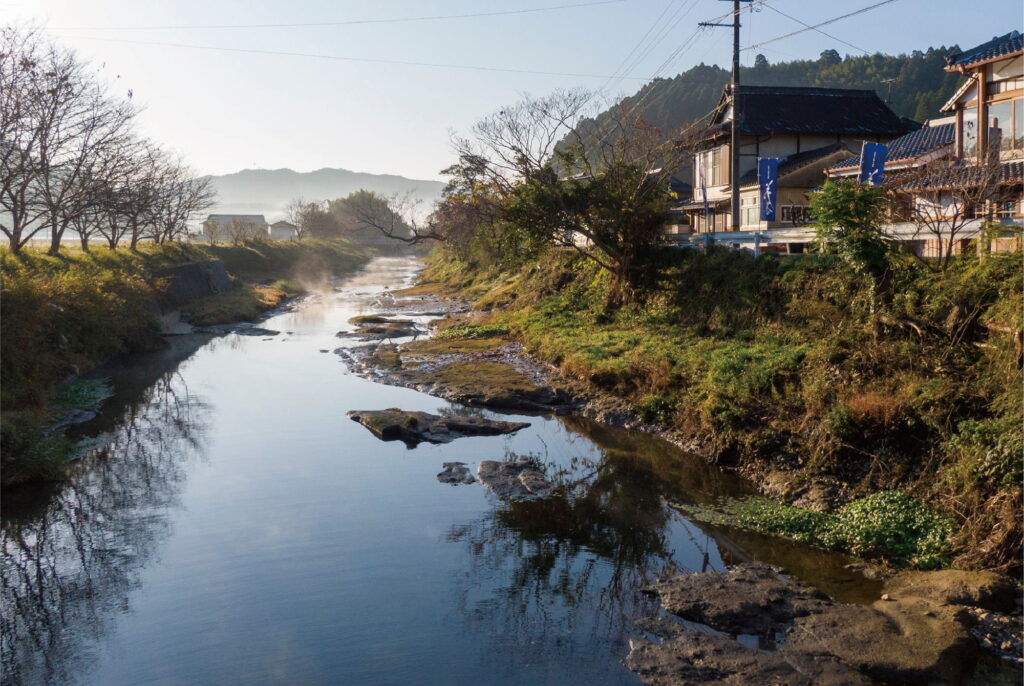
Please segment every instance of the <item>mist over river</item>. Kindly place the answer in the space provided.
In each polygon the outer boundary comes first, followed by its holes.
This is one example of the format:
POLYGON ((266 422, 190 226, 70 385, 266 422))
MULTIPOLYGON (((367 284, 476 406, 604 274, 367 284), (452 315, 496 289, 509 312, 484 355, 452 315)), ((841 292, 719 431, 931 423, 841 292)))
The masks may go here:
POLYGON ((748 484, 652 436, 604 427, 581 418, 509 415, 463 408, 413 390, 378 384, 350 373, 334 348, 366 344, 336 335, 353 315, 373 313, 384 291, 411 284, 421 264, 411 258, 377 258, 356 275, 260 325, 282 333, 269 337, 231 335, 176 337, 167 351, 127 358, 96 373, 111 377, 117 393, 83 432, 113 434, 109 447, 80 461, 65 485, 5 494, 2 546, 2 663, 6 684, 198 685, 231 684, 639 684, 622 663, 637 619, 657 612, 657 600, 640 591, 658 578, 679 571, 721 569, 728 563, 753 559, 784 565, 793 574, 848 602, 878 597, 870 582, 842 568, 846 559, 784 541, 685 521, 663 500, 706 503, 719 496, 752 492, 748 484), (441 445, 382 442, 344 413, 391 407, 442 414, 452 409, 531 424, 513 435, 463 438, 441 445), (564 489, 551 499, 503 502, 478 483, 454 486, 437 481, 443 463, 513 458, 534 456, 564 489))

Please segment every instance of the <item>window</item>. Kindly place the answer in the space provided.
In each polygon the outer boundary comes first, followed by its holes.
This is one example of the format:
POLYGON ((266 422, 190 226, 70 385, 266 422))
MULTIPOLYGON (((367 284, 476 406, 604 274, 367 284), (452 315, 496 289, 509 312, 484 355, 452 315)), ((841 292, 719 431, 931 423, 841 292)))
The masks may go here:
POLYGON ((1007 79, 999 81, 989 82, 986 87, 986 93, 989 95, 996 95, 1005 92, 1024 88, 1024 78, 1019 77, 1007 79))
POLYGON ((804 206, 781 206, 781 221, 784 223, 790 223, 796 226, 803 226, 811 221, 810 215, 808 209, 804 206))
POLYGON ((998 204, 996 213, 999 218, 1007 219, 1016 217, 1020 215, 1019 203, 1015 200, 1008 201, 1005 201, 998 204))
POLYGON ((988 132, 988 150, 1008 150, 1014 148, 1013 125, 1013 101, 1003 101, 989 105, 988 112, 989 125, 988 132))
POLYGON ((977 111, 973 108, 963 110, 963 126, 961 134, 962 153, 964 157, 971 157, 977 154, 978 135, 977 134, 977 111))

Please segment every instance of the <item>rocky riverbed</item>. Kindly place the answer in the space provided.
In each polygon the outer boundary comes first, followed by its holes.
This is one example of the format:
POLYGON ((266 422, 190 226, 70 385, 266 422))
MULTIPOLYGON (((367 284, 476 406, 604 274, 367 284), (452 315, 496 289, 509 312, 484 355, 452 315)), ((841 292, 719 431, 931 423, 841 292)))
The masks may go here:
MULTIPOLYGON (((626 664, 650 684, 772 684, 960 683, 973 666, 980 646, 1007 661, 1022 661, 1020 589, 1006 577, 986 572, 905 572, 885 581, 885 593, 870 606, 839 603, 786 577, 777 569, 750 563, 722 573, 678 576, 655 587, 667 614, 648 622, 651 640, 636 640, 626 664)), ((442 337, 385 343, 336 350, 357 374, 469 405, 523 412, 576 413, 610 425, 657 434, 696 454, 706 452, 657 426, 643 423, 630 405, 579 381, 563 378, 556 368, 533 359, 520 345, 501 336, 468 338, 442 337)), ((759 488, 766 494, 810 509, 828 510, 845 500, 844 485, 835 480, 793 480, 784 470, 756 474, 759 488)), ((500 497, 516 500, 544 497, 551 488, 531 463, 480 462, 476 478, 500 497)), ((464 465, 447 463, 437 479, 450 483, 471 483, 472 476, 464 465)), ((434 331, 478 320, 460 307, 455 317, 431 323, 434 331)), ((873 578, 886 573, 866 564, 865 575, 873 578)))
POLYGON ((1016 608, 1017 588, 1008 578, 989 572, 903 572, 886 581, 883 595, 869 606, 840 603, 791 579, 778 568, 753 563, 737 565, 723 573, 700 573, 679 575, 657 584, 650 590, 659 597, 666 616, 646 623, 651 638, 633 640, 627 664, 647 685, 682 686, 693 684, 756 684, 825 685, 886 683, 909 684, 963 684, 979 649, 972 634, 979 625, 978 615, 1011 612, 1016 608))

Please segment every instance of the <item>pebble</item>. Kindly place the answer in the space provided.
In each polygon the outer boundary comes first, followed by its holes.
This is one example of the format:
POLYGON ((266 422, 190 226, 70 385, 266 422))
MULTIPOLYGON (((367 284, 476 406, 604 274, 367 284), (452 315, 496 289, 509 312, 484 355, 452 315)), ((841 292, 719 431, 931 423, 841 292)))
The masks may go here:
POLYGON ((889 601, 893 600, 890 595, 886 593, 881 596, 881 600, 885 601, 889 601))

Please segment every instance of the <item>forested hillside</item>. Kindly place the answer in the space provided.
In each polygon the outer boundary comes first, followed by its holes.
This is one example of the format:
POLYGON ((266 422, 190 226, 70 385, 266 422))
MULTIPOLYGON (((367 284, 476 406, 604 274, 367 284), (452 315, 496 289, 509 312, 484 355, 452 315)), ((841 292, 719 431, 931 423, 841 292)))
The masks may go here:
MULTIPOLYGON (((756 55, 755 66, 741 69, 741 83, 757 85, 810 86, 875 90, 883 100, 889 99, 891 108, 899 115, 920 121, 938 116, 940 108, 956 89, 961 76, 944 72, 945 56, 960 51, 957 46, 935 48, 895 56, 878 54, 860 57, 842 57, 834 50, 827 50, 816 60, 801 60, 771 64, 763 54, 756 55), (888 79, 893 79, 890 99, 888 79)), ((727 69, 701 64, 671 78, 653 80, 623 102, 630 113, 635 107, 644 120, 666 132, 673 132, 701 118, 717 104, 730 75, 727 69)), ((607 114, 597 116, 598 127, 607 114)))

